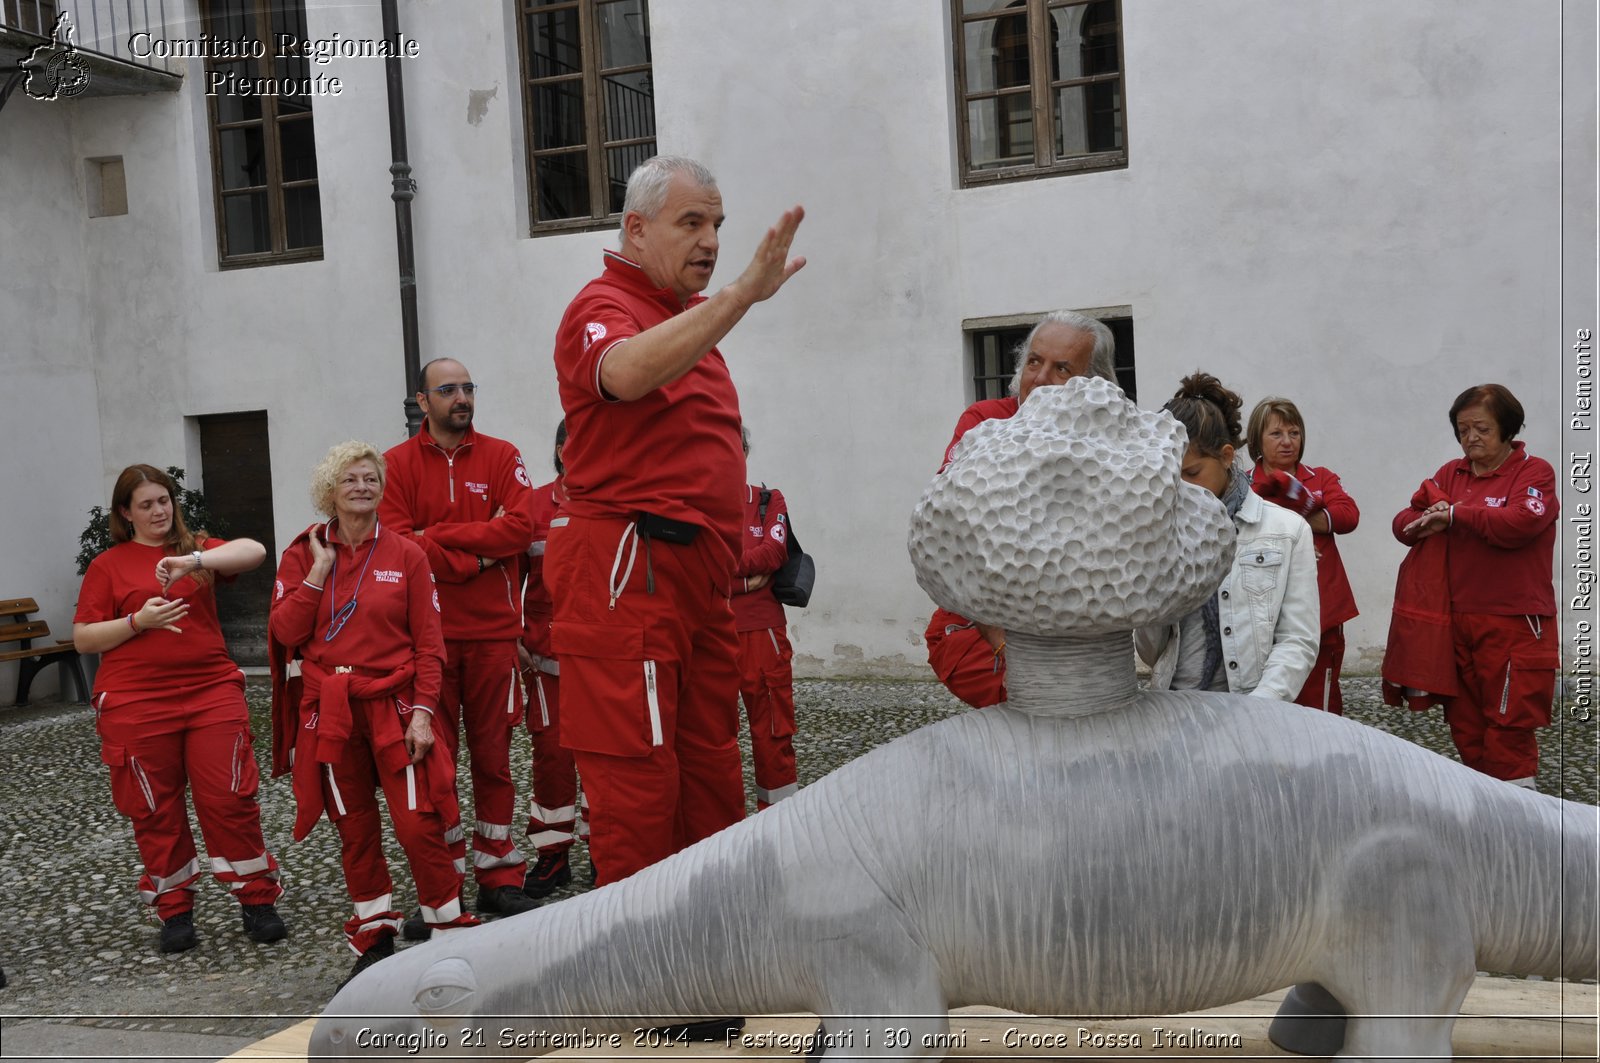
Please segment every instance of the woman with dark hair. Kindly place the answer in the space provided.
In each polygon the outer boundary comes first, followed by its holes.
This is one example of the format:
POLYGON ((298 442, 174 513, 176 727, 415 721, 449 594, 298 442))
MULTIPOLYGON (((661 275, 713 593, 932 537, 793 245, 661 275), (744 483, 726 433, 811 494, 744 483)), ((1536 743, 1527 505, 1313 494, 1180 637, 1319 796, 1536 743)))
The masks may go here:
POLYGON ((161 952, 182 952, 198 944, 191 914, 200 867, 190 828, 184 789, 190 789, 213 873, 242 905, 242 927, 255 942, 277 941, 288 933, 274 906, 281 893, 277 863, 264 844, 257 800, 259 774, 253 751, 242 673, 227 654, 216 612, 213 583, 256 568, 265 559, 265 547, 250 538, 225 541, 187 530, 171 478, 157 468, 141 464, 123 469, 112 492, 109 522, 114 545, 95 558, 85 574, 73 626, 74 643, 79 652, 101 654, 93 698, 115 806, 131 820, 145 870, 138 889, 162 921, 161 952))
MULTIPOLYGON (((1526 453, 1524 442, 1513 440, 1524 424, 1524 408, 1503 385, 1489 384, 1465 389, 1450 406, 1449 421, 1464 456, 1446 463, 1417 490, 1410 505, 1394 516, 1391 529, 1398 540, 1416 550, 1435 536, 1444 536, 1443 585, 1436 588, 1435 607, 1449 616, 1456 682, 1454 696, 1440 698, 1462 762, 1482 772, 1533 789, 1539 760, 1535 728, 1550 725, 1555 673, 1559 665, 1552 565, 1559 505, 1553 468, 1545 461, 1526 453)), ((1396 653, 1394 628, 1389 651, 1396 653)))
POLYGON ((1140 658, 1152 666, 1152 688, 1230 691, 1289 701, 1302 689, 1317 654, 1320 613, 1311 529, 1304 520, 1250 491, 1250 474, 1233 460, 1240 446, 1240 398, 1208 373, 1197 373, 1183 379, 1178 393, 1163 407, 1187 428, 1189 443, 1180 468, 1183 480, 1211 491, 1223 504, 1234 521, 1237 537, 1233 565, 1212 599, 1177 623, 1139 629, 1135 641, 1140 658))
POLYGON ((1255 464, 1251 480, 1252 488, 1264 498, 1301 515, 1311 527, 1316 558, 1321 617, 1320 649, 1308 680, 1294 700, 1298 704, 1342 715, 1342 696, 1339 679, 1345 647, 1342 625, 1359 614, 1334 536, 1354 531, 1360 519, 1359 509, 1332 470, 1303 464, 1306 431, 1304 419, 1293 402, 1284 398, 1266 398, 1257 404, 1250 415, 1247 435, 1249 453, 1255 464))
POLYGON ((325 811, 340 836, 343 871, 355 912, 343 928, 356 959, 350 977, 394 953, 394 938, 403 925, 383 849, 377 789, 383 792, 396 838, 409 859, 423 922, 429 933, 477 924, 459 900, 465 870, 454 865, 445 832, 460 822, 453 763, 436 718, 445 650, 432 574, 425 553, 409 536, 384 529, 376 518, 387 475, 384 456, 368 443, 351 441, 334 446, 312 473, 312 503, 330 519, 314 524, 295 538, 280 560, 269 623, 274 665, 274 773, 292 772, 297 809, 294 839, 304 839, 325 811), (291 679, 290 658, 299 657, 299 681, 291 679))

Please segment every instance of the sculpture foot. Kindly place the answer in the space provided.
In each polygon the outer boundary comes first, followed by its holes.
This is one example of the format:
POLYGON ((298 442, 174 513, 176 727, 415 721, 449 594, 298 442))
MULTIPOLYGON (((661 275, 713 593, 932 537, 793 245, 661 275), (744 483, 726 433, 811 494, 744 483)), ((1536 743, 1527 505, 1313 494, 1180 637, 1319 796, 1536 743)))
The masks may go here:
POLYGON ((1347 1011, 1339 1001, 1318 983, 1302 983, 1291 988, 1268 1029, 1268 1038, 1276 1046, 1286 1051, 1308 1056, 1331 1057, 1337 1055, 1344 1045, 1347 1019, 1347 1011))

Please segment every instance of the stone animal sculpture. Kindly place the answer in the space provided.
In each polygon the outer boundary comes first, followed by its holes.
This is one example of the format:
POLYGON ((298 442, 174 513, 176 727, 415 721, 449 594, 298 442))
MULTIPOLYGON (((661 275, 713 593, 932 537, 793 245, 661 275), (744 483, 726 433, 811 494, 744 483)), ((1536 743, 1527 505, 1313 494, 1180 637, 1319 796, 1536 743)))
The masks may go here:
POLYGON ((942 1057, 949 1007, 984 1003, 1031 1013, 1165 1015, 1218 1006, 1294 984, 1299 1002, 1335 1001, 1350 1013, 1340 1058, 1450 1057, 1452 1022, 1477 969, 1589 978, 1596 974, 1597 810, 1501 783, 1372 728, 1296 706, 1233 694, 1138 690, 1129 629, 1187 612, 1215 588, 1232 551, 1229 519, 1210 495, 1179 480, 1184 434, 1167 416, 1140 412, 1104 381, 1039 388, 1016 417, 975 428, 915 511, 911 548, 921 582, 942 605, 1008 629, 1008 705, 949 718, 875 749, 788 800, 624 881, 509 920, 439 936, 368 969, 335 996, 313 1033, 312 1058, 362 1058, 388 1051, 521 1057, 691 1017, 810 1011, 823 1016, 822 1059, 942 1057))

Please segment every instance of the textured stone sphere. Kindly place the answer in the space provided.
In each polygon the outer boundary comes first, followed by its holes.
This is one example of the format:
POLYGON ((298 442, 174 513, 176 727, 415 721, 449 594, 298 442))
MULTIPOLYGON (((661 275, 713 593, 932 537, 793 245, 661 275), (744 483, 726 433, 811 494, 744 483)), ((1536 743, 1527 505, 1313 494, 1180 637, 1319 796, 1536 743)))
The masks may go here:
POLYGON ((1234 527, 1221 502, 1206 489, 1183 482, 1179 471, 1188 440, 1184 428, 1167 413, 1139 410, 1111 381, 1081 377, 1062 385, 1035 388, 1014 418, 986 420, 964 435, 948 468, 930 483, 912 516, 908 545, 919 583, 937 604, 984 623, 1044 636, 1102 635, 1175 619, 1197 608, 1219 585, 1233 559, 1234 527))

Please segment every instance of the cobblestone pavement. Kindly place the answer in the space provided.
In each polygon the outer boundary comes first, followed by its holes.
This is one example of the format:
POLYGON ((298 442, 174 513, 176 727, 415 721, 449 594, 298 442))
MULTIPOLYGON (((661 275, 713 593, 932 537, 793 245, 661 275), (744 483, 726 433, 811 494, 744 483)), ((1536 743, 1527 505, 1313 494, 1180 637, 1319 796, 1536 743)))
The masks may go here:
MULTIPOLYGON (((165 957, 156 951, 157 928, 136 895, 139 866, 129 826, 113 809, 88 707, 56 704, 0 711, 0 893, 15 905, 0 934, 0 963, 11 983, 0 992, 0 1022, 15 1030, 21 1017, 52 1017, 26 1020, 147 1030, 156 1015, 175 1033, 218 1033, 255 1039, 318 1011, 347 973, 352 960, 340 930, 348 914, 334 830, 323 822, 303 844, 291 844, 292 798, 287 778, 263 780, 262 805, 267 841, 282 865, 287 894, 279 906, 292 930, 287 942, 253 945, 240 930, 237 907, 212 880, 202 881, 195 912, 201 946, 185 954, 165 957), (69 1016, 116 1016, 93 1021, 69 1016)), ((796 684, 799 734, 795 740, 803 785, 876 745, 963 708, 932 682, 804 681, 796 684)), ((1542 733, 1541 790, 1596 804, 1596 725, 1568 722, 1542 733)), ((1454 754, 1440 714, 1397 711, 1380 705, 1375 678, 1346 679, 1347 715, 1447 755, 1454 754)), ((253 682, 250 692, 260 762, 268 763, 266 688, 253 682)), ((390 838, 388 848, 402 906, 415 910, 404 860, 390 838)), ((521 791, 529 776, 526 738, 515 743, 515 774, 521 791)), ((588 869, 581 845, 576 848, 574 884, 587 883, 588 869)))

